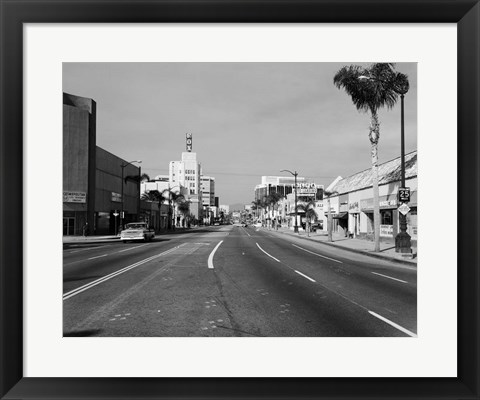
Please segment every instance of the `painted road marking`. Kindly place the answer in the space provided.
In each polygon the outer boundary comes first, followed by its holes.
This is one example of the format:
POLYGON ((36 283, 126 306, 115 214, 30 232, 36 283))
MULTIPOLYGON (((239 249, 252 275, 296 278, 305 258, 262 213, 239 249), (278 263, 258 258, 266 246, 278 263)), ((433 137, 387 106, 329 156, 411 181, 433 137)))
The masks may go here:
POLYGON ((393 280, 398 281, 404 283, 409 283, 406 281, 395 278, 385 275, 374 272, 370 272, 373 274, 377 275, 393 280))
POLYGON ((129 247, 129 248, 118 251, 118 253, 119 253, 132 250, 138 248, 148 245, 149 244, 144 244, 137 246, 133 247, 129 247))
POLYGON ((138 262, 114 272, 96 280, 86 284, 82 286, 64 294, 63 296, 63 300, 66 300, 93 287, 98 285, 130 270, 146 263, 163 255, 165 255, 174 251, 184 245, 180 245, 161 253, 138 262))
POLYGON ((64 253, 70 254, 84 251, 97 249, 110 246, 112 245, 101 245, 103 246, 91 247, 80 249, 78 249, 70 251, 64 251, 64 253))
POLYGON ((251 236, 247 231, 246 229, 242 227, 242 229, 250 238, 251 236))
POLYGON ((375 312, 368 310, 369 313, 379 319, 383 321, 397 329, 408 335, 412 337, 417 337, 417 334, 414 333, 408 330, 380 315, 375 313, 375 312))
POLYGON ((323 258, 339 263, 344 263, 340 261, 332 258, 330 258, 308 250, 294 244, 291 244, 295 247, 309 253, 313 254, 322 258, 323 258))
POLYGON ((210 269, 214 269, 213 261, 213 257, 216 251, 221 244, 222 244, 223 240, 219 242, 210 254, 208 258, 208 268, 210 269))
POLYGON ((91 260, 107 256, 109 254, 105 254, 103 255, 95 256, 87 259, 87 260, 91 260))
POLYGON ((269 254, 260 247, 258 243, 256 243, 257 247, 264 253, 271 258, 278 262, 279 262, 281 261, 271 255, 269 254))
POLYGON ((296 273, 311 281, 312 282, 316 282, 315 280, 311 278, 297 270, 294 270, 296 273))

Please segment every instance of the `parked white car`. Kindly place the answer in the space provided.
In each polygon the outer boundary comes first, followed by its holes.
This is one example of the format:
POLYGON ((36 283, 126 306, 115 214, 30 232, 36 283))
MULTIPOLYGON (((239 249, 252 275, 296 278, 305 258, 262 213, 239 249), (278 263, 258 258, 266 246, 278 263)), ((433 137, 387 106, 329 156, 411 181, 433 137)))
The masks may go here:
POLYGON ((151 240, 155 237, 155 233, 153 229, 148 227, 147 223, 143 222, 135 222, 133 223, 129 223, 125 225, 125 229, 121 231, 120 238, 125 243, 128 241, 142 240, 146 242, 151 240))

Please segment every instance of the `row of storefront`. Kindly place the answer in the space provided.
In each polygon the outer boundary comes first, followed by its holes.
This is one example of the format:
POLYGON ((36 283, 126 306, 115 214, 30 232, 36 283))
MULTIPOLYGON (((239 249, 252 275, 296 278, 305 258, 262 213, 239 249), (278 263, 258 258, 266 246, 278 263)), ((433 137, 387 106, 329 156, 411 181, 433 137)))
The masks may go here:
MULTIPOLYGON (((374 202, 372 184, 372 173, 369 169, 355 174, 349 177, 337 179, 327 188, 327 192, 334 193, 329 197, 330 209, 335 221, 333 230, 344 232, 346 236, 358 237, 373 240, 374 224, 374 202)), ((402 203, 398 197, 398 192, 401 187, 401 161, 399 157, 379 166, 379 197, 380 219, 380 240, 392 241, 400 230, 399 226, 400 214, 399 207, 402 203)), ((410 189, 410 200, 407 205, 409 209, 406 215, 407 223, 407 232, 411 237, 412 245, 416 245, 417 237, 417 207, 418 191, 417 168, 417 151, 405 155, 405 185, 410 189)), ((328 218, 328 204, 326 210, 324 206, 323 218, 328 218)))
MULTIPOLYGON (((325 193, 334 193, 321 199, 301 195, 297 193, 297 203, 303 203, 315 200, 315 227, 326 232, 328 227, 327 220, 330 212, 333 220, 332 230, 345 236, 374 240, 374 203, 372 183, 372 172, 370 168, 345 178, 338 177, 326 188, 325 193)), ((392 242, 400 230, 399 226, 400 214, 399 207, 402 203, 398 199, 398 192, 401 187, 401 168, 400 157, 379 165, 379 197, 380 219, 380 240, 392 242)), ((411 237, 412 245, 416 247, 417 235, 417 205, 418 193, 417 170, 417 150, 405 155, 405 184, 410 190, 410 200, 407 205, 409 209, 406 215, 407 223, 407 232, 411 237)), ((272 214, 282 223, 293 229, 295 222, 295 214, 297 215, 297 225, 302 229, 306 228, 305 212, 299 210, 295 213, 295 198, 294 193, 290 193, 283 199, 279 203, 275 210, 268 210, 267 214, 272 214)))

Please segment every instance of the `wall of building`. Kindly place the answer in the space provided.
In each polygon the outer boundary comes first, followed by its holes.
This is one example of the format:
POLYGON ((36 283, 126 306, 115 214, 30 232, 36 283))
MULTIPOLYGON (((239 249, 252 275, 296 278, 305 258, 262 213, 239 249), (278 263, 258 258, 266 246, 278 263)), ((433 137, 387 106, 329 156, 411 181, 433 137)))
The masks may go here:
MULTIPOLYGON (((114 214, 119 214, 122 208, 122 166, 128 162, 97 146, 96 175, 95 208, 95 226, 97 234, 113 234, 115 231, 115 227, 120 228, 120 215, 116 216, 114 214)), ((124 201, 123 208, 125 212, 123 223, 135 222, 138 218, 140 207, 140 198, 138 178, 140 173, 140 168, 132 164, 123 167, 124 182, 123 180, 123 189, 124 201), (131 178, 124 181, 127 177, 131 178)))
POLYGON ((215 204, 215 178, 211 177, 203 176, 201 178, 201 183, 202 201, 204 206, 214 206, 215 204))
POLYGON ((95 166, 96 160, 95 156, 96 136, 96 103, 92 99, 84 98, 64 93, 63 99, 63 213, 64 235, 80 235, 87 221, 92 228, 94 225, 95 178, 95 166))

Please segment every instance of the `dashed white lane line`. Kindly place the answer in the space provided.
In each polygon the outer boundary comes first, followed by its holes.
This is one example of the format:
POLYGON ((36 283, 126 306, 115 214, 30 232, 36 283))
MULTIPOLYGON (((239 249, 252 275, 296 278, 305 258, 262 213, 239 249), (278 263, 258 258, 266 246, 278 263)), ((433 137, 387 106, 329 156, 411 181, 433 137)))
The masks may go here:
POLYGON ((171 249, 156 255, 140 261, 131 265, 114 272, 96 280, 86 284, 67 293, 63 294, 63 301, 70 298, 91 288, 111 279, 126 272, 130 270, 146 263, 161 256, 169 253, 174 251, 184 245, 180 245, 171 249))
POLYGON ((101 246, 91 247, 79 249, 68 251, 68 250, 63 253, 70 254, 85 251, 91 250, 95 250, 101 248, 110 246, 112 245, 105 245, 101 246))
POLYGON ((213 261, 213 257, 216 251, 221 244, 222 244, 223 240, 219 242, 210 254, 207 261, 209 270, 210 269, 214 269, 213 261))
POLYGON ((406 281, 395 278, 385 275, 374 272, 370 272, 373 274, 387 278, 393 280, 404 283, 409 283, 406 281))
POLYGON ((296 273, 302 276, 312 282, 316 282, 315 280, 311 278, 297 270, 294 270, 296 273))
POLYGON ((324 258, 338 263, 342 264, 344 263, 340 261, 329 257, 325 256, 319 254, 308 250, 294 244, 291 244, 295 247, 304 251, 322 258, 324 258))
POLYGON ((384 317, 372 311, 368 310, 369 313, 375 317, 385 322, 395 328, 412 337, 417 337, 417 334, 414 333, 391 321, 384 317))
POLYGON ((95 256, 87 259, 87 260, 91 260, 103 257, 105 257, 109 254, 105 254, 103 255, 95 256))
POLYGON ((147 244, 143 244, 138 246, 133 247, 129 247, 129 248, 118 251, 118 253, 124 252, 139 248, 145 246, 149 245, 147 244))
POLYGON ((280 262, 280 260, 279 260, 268 253, 260 247, 258 243, 256 243, 257 247, 264 253, 271 258, 278 262, 280 262))

